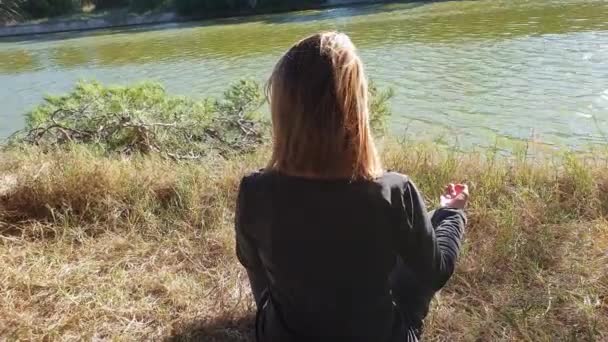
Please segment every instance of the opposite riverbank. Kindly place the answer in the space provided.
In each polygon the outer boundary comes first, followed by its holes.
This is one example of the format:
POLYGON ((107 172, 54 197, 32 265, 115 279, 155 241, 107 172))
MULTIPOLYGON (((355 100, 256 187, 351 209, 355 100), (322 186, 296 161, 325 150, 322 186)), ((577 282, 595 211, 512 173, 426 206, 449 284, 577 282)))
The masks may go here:
POLYGON ((106 14, 88 17, 86 16, 75 19, 62 19, 52 20, 48 22, 24 23, 0 27, 0 37, 8 37, 46 34, 78 31, 86 31, 144 25, 150 25, 175 22, 181 22, 194 19, 181 16, 174 12, 142 14, 137 14, 124 11, 113 11, 106 14))
POLYGON ((232 17, 279 13, 291 11, 321 9, 354 5, 371 4, 388 2, 388 0, 328 0, 317 4, 304 4, 294 7, 265 8, 261 9, 251 8, 244 8, 226 11, 215 11, 204 14, 190 15, 179 14, 174 11, 156 12, 139 14, 124 10, 115 10, 99 15, 89 15, 79 16, 75 19, 67 18, 50 20, 46 22, 22 23, 0 27, 0 37, 9 37, 80 31, 87 31, 105 29, 152 25, 232 17))
MULTIPOLYGON (((226 91, 221 99, 192 100, 169 96, 156 84, 110 88, 97 84, 80 84, 70 96, 52 98, 27 116, 28 127, 0 150, 0 321, 0 337, 10 340, 92 340, 253 341, 254 306, 245 272, 234 256, 234 209, 239 181, 243 175, 264 165, 270 153, 267 121, 255 114, 263 98, 256 83, 242 81, 226 91)), ((433 302, 423 340, 475 341, 552 340, 601 341, 608 338, 608 151, 583 159, 567 150, 531 159, 529 148, 506 156, 491 150, 478 153, 460 153, 429 143, 379 138, 385 168, 409 174, 425 194, 428 208, 436 207, 443 183, 466 180, 472 190, 466 238, 455 275, 433 302)), ((390 112, 386 101, 390 93, 374 90, 371 111, 376 136, 390 112)))

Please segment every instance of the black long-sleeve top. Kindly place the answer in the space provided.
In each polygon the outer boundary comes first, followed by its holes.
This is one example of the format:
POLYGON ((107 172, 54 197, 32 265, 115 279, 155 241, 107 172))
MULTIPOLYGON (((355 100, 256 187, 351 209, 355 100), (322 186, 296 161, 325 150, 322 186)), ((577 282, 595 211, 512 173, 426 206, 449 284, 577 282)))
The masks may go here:
POLYGON ((440 209, 436 211, 431 222, 420 193, 407 176, 389 172, 374 181, 318 180, 283 175, 276 172, 257 172, 243 178, 239 190, 236 218, 236 250, 238 258, 247 271, 258 308, 257 339, 268 341, 404 341, 409 327, 400 314, 400 309, 394 304, 388 278, 399 256, 415 274, 420 285, 434 292, 442 287, 453 273, 465 225, 464 211, 453 209, 440 209), (261 293, 267 293, 268 300, 262 300, 261 293))

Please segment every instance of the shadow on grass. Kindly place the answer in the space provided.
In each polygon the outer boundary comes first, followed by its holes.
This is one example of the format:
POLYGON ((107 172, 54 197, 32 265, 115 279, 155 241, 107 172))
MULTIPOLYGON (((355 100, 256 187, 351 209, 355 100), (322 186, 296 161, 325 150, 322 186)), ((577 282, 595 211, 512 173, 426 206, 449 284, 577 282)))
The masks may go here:
POLYGON ((193 341, 216 342, 251 342, 255 341, 254 328, 255 314, 249 314, 241 317, 222 317, 217 319, 196 321, 175 329, 171 337, 166 338, 164 342, 188 342, 193 341))

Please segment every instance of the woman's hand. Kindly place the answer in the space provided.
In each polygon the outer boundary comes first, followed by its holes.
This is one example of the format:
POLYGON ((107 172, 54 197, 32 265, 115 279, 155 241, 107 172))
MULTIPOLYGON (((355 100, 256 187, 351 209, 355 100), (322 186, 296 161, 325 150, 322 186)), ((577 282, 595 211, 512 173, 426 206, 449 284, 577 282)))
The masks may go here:
POLYGON ((464 209, 467 204, 469 196, 469 192, 467 184, 456 184, 450 183, 445 189, 443 195, 441 195, 440 200, 441 207, 448 208, 464 209))

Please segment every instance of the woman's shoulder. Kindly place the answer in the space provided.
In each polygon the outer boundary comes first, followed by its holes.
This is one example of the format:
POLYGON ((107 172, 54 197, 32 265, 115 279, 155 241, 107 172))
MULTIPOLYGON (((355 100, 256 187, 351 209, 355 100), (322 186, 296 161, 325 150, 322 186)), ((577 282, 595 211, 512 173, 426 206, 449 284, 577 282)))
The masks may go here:
POLYGON ((264 184, 268 184, 275 176, 274 172, 263 169, 258 169, 260 170, 250 172, 243 176, 241 180, 240 188, 241 190, 254 188, 258 188, 264 184))
MULTIPOLYGON (((281 175, 275 171, 271 170, 260 169, 260 170, 249 172, 241 179, 241 189, 247 188, 247 189, 264 187, 281 178, 281 175)), ((411 182, 410 178, 408 175, 388 170, 374 180, 374 182, 384 188, 406 188, 411 182)), ((299 180, 306 179, 300 177, 287 177, 292 180, 299 180)), ((322 181, 323 184, 327 184, 329 181, 322 181)))
POLYGON ((267 174, 264 169, 260 169, 256 171, 251 171, 245 174, 242 179, 244 181, 253 181, 258 180, 263 177, 267 174))
POLYGON ((376 179, 376 183, 377 183, 385 187, 394 188, 403 188, 407 186, 411 181, 409 176, 401 173, 389 170, 385 172, 382 176, 376 179))

